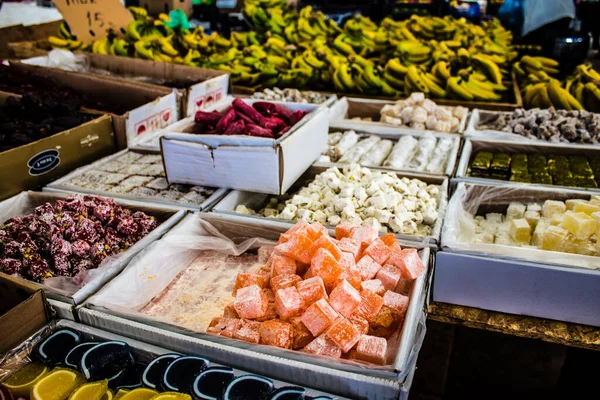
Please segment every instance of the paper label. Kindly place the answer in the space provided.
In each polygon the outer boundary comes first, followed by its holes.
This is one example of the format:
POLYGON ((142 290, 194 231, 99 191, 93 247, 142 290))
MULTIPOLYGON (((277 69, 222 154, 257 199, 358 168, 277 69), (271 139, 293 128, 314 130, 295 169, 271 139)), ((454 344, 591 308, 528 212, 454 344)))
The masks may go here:
POLYGON ((128 142, 131 144, 137 138, 148 133, 155 132, 179 120, 179 116, 177 106, 177 98, 175 93, 171 93, 143 106, 129 112, 126 124, 126 131, 128 142))
POLYGON ((229 86, 229 76, 225 74, 224 75, 216 77, 195 85, 190 88, 188 99, 187 116, 193 116, 197 110, 211 110, 223 100, 226 98, 229 86))
POLYGON ((42 175, 51 171, 57 167, 60 163, 59 151, 54 149, 46 150, 39 153, 34 156, 26 163, 29 168, 29 175, 35 176, 42 175))
POLYGON ((111 29, 118 35, 124 35, 126 27, 133 19, 130 13, 119 0, 54 0, 53 2, 69 26, 70 30, 80 40, 86 43, 90 43, 95 40, 103 38, 107 36, 107 30, 111 29))

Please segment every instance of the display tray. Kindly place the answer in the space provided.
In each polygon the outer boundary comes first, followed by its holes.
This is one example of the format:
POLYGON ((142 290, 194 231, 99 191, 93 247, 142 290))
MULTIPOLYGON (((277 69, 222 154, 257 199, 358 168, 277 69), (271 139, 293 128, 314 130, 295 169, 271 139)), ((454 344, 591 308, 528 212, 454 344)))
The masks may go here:
MULTIPOLYGON (((229 216, 232 220, 245 221, 249 224, 263 226, 271 226, 276 227, 285 226, 290 227, 295 224, 295 221, 237 213, 235 210, 238 205, 244 205, 251 209, 256 211, 262 209, 267 203, 270 196, 265 194, 234 190, 229 193, 210 210, 213 212, 229 216)), ((449 183, 448 179, 440 175, 429 175, 417 173, 403 172, 401 173, 394 173, 399 177, 405 177, 411 179, 419 179, 428 184, 440 185, 438 201, 438 217, 432 229, 432 233, 428 236, 416 236, 400 234, 394 234, 399 240, 411 242, 420 242, 434 245, 438 243, 442 228, 442 223, 446 210, 448 195, 447 197, 449 183)), ((314 165, 290 188, 289 193, 295 192, 313 180, 316 175, 326 170, 326 166, 320 166, 314 165)), ((325 225, 334 236, 335 227, 330 225, 325 225)))
MULTIPOLYGON (((350 130, 350 129, 359 130, 366 133, 394 135, 436 133, 446 135, 459 135, 463 133, 467 124, 468 118, 468 114, 463 117, 460 121, 458 132, 454 133, 449 133, 437 132, 433 130, 422 129, 418 129, 407 127, 397 127, 393 125, 380 122, 380 110, 386 105, 392 105, 396 102, 392 100, 383 100, 355 97, 342 97, 331 107, 330 122, 330 128, 350 130), (373 122, 367 121, 351 120, 356 117, 365 118, 372 118, 373 122)), ((433 100, 437 105, 444 106, 459 106, 463 104, 450 105, 442 104, 437 100, 433 100)))
MULTIPOLYGON (((30 362, 34 357, 32 353, 35 347, 54 332, 61 329, 70 329, 80 333, 84 341, 120 341, 128 344, 137 361, 144 363, 149 363, 158 356, 178 351, 185 355, 193 355, 205 357, 204 349, 200 346, 195 348, 164 348, 171 343, 163 343, 159 346, 146 343, 133 339, 122 334, 114 333, 68 320, 59 319, 44 327, 26 341, 13 349, 3 357, 0 357, 0 382, 6 379, 11 374, 30 362)), ((324 396, 336 399, 343 400, 343 397, 333 395, 306 387, 306 396, 315 397, 324 396)), ((245 375, 252 372, 264 376, 266 372, 252 368, 243 370, 232 368, 235 376, 245 375)), ((271 379, 276 387, 291 386, 290 382, 271 379)), ((210 367, 229 366, 212 362, 210 358, 210 367)))
MULTIPOLYGON (((431 173, 408 168, 396 169, 391 167, 379 166, 368 166, 368 168, 378 170, 400 173, 408 172, 421 174, 425 176, 437 176, 441 175, 445 176, 452 177, 454 174, 461 145, 461 141, 460 137, 441 133, 427 133, 439 139, 448 138, 452 140, 453 144, 451 149, 443 172, 439 173, 431 173)), ((425 135, 416 133, 409 133, 397 135, 381 134, 372 134, 359 131, 360 139, 363 139, 375 135, 385 139, 392 140, 395 145, 400 138, 407 135, 412 136, 417 139, 422 139, 425 135)), ((317 161, 312 165, 316 167, 323 167, 328 168, 334 166, 340 168, 347 164, 336 162, 325 162, 317 161)), ((345 132, 342 129, 330 128, 328 133, 341 132, 345 132)), ((325 151, 322 155, 326 155, 325 151)))
POLYGON ((547 184, 514 182, 497 179, 490 177, 486 178, 470 176, 469 169, 473 158, 476 153, 482 151, 488 151, 494 153, 504 152, 513 154, 517 153, 526 154, 541 154, 547 156, 552 154, 568 156, 580 156, 600 158, 600 146, 590 145, 583 145, 560 143, 548 143, 531 141, 518 143, 513 141, 487 140, 473 139, 465 139, 463 146, 462 153, 456 171, 456 182, 463 181, 484 184, 497 183, 521 186, 527 186, 532 185, 542 187, 548 187, 578 189, 593 192, 599 192, 600 188, 583 188, 572 186, 551 185, 547 184))
MULTIPOLYGON (((179 327, 163 320, 140 312, 169 282, 157 283, 157 279, 146 281, 139 280, 140 273, 155 277, 164 266, 157 258, 181 238, 190 237, 188 232, 202 226, 201 230, 233 239, 237 244, 246 238, 257 237, 274 240, 289 227, 278 228, 253 226, 246 223, 227 220, 218 215, 197 213, 188 216, 162 241, 148 248, 136 258, 120 276, 77 311, 82 322, 108 330, 120 330, 130 336, 154 343, 173 343, 168 347, 181 348, 194 348, 204 344, 212 349, 206 356, 220 362, 235 365, 254 365, 259 369, 267 368, 274 377, 284 380, 294 379, 297 384, 305 385, 311 382, 313 387, 325 389, 353 398, 396 398, 406 378, 414 368, 424 331, 426 290, 428 273, 422 274, 412 285, 407 313, 399 334, 392 337, 399 342, 393 344, 395 353, 388 353, 392 363, 385 367, 369 366, 348 361, 313 356, 297 351, 292 351, 269 346, 256 345, 179 327), (130 285, 134 278, 141 289, 135 298, 130 298, 122 291, 122 285, 130 285), (210 223, 212 227, 205 228, 199 220, 210 223)), ((189 263, 195 257, 186 250, 180 253, 168 256, 171 261, 185 260, 189 263)), ((420 257, 427 268, 430 264, 430 248, 413 245, 419 249, 420 257)), ((214 278, 216 271, 205 270, 205 274, 211 286, 222 286, 221 279, 214 278)), ((198 303, 199 318, 209 320, 212 316, 207 305, 198 303)), ((198 249, 207 248, 199 242, 195 244, 190 242, 188 246, 196 255, 198 249)), ((216 316, 221 315, 222 308, 213 308, 216 316)), ((233 283, 233 273, 227 284, 233 283)), ((202 243, 209 244, 209 238, 202 243)), ((178 271, 170 271, 171 276, 178 271)))
MULTIPOLYGON (((319 93, 326 96, 326 101, 319 103, 314 103, 292 102, 287 103, 290 104, 299 104, 297 105, 303 104, 322 105, 326 107, 332 107, 338 99, 337 94, 330 93, 326 93, 314 91, 309 91, 312 92, 319 93)), ((282 101, 269 100, 256 98, 253 97, 255 91, 250 94, 241 94, 237 95, 237 97, 254 100, 261 101, 274 102, 278 103, 282 101)))
MULTIPOLYGON (((152 196, 141 196, 124 193, 116 193, 108 191, 87 189, 82 187, 70 186, 68 182, 84 174, 89 171, 95 170, 104 165, 130 152, 130 150, 124 150, 115 154, 78 169, 63 177, 47 185, 43 190, 49 192, 70 193, 74 192, 79 193, 93 194, 108 197, 120 198, 138 203, 155 204, 162 207, 178 210, 208 210, 222 198, 226 195, 228 189, 216 188, 214 193, 198 206, 191 204, 174 200, 152 196)), ((139 151, 135 153, 148 154, 152 152, 139 151)))
MULTIPOLYGON (((158 239, 179 221, 184 215, 184 211, 178 211, 154 205, 127 202, 126 200, 117 199, 116 203, 126 208, 143 212, 156 218, 160 225, 128 249, 118 255, 106 258, 98 268, 92 270, 90 276, 86 277, 83 284, 77 283, 73 278, 51 284, 31 283, 44 290, 48 297, 71 305, 80 304, 118 274, 136 254, 154 241, 158 239)), ((36 207, 43 204, 67 197, 67 193, 24 192, 0 203, 0 221, 4 221, 12 217, 19 216, 33 212, 36 207)))

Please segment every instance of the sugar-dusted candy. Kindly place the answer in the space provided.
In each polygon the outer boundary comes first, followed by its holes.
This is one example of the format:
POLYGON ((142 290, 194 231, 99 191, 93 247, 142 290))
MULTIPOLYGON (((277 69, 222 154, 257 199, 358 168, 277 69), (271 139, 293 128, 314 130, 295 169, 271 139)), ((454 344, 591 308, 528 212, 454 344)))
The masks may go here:
POLYGON ((289 240, 284 243, 279 244, 275 247, 274 251, 278 254, 286 256, 291 258, 302 263, 310 263, 311 259, 309 252, 309 250, 312 245, 313 241, 309 237, 305 235, 300 233, 295 234, 290 236, 289 240))
POLYGON ((540 213, 537 211, 531 211, 529 210, 524 213, 524 219, 526 219, 531 228, 535 230, 535 229, 537 225, 540 220, 540 213))
POLYGON ((381 239, 377 238, 372 241, 370 245, 363 251, 363 256, 367 255, 371 257, 377 264, 383 265, 390 255, 392 251, 381 239))
POLYGON ((409 294, 413 286, 414 282, 414 280, 401 277, 395 289, 395 292, 407 295, 409 294))
POLYGON ((311 268, 313 276, 320 276, 323 281, 326 288, 329 292, 331 290, 343 271, 342 267, 340 266, 338 262, 329 251, 323 248, 319 248, 311 261, 311 268))
POLYGON ((374 318, 370 321, 371 323, 371 327, 377 327, 390 328, 395 322, 399 322, 401 317, 397 315, 394 311, 384 305, 381 308, 374 318))
POLYGON ((291 324, 282 321, 274 320, 270 320, 261 323, 260 328, 260 343, 270 345, 276 346, 281 348, 290 349, 292 348, 293 334, 293 328, 291 324))
POLYGON ((595 219, 588 215, 582 212, 566 212, 563 219, 561 226, 574 236, 579 239, 588 239, 591 235, 596 233, 597 223, 595 219))
POLYGON ((221 318, 214 318, 209 325, 207 332, 217 334, 225 337, 232 338, 234 334, 239 328, 241 321, 240 319, 219 317, 221 318))
POLYGON ((507 220, 524 218, 523 217, 525 210, 526 212, 526 207, 524 204, 517 202, 511 202, 507 208, 506 217, 507 220))
POLYGON ((348 281, 342 280, 332 291, 329 297, 329 304, 344 317, 349 317, 357 308, 361 301, 361 297, 359 291, 354 288, 348 281))
POLYGON ((292 317, 302 315, 304 308, 304 302, 297 289, 293 286, 277 290, 275 293, 275 307, 278 314, 282 319, 286 320, 292 317))
POLYGON ((338 316, 338 314, 323 298, 310 306, 304 313, 301 318, 301 320, 310 332, 315 336, 317 336, 328 328, 338 316))
POLYGON ((265 313, 264 316, 254 319, 257 321, 262 322, 270 320, 276 319, 280 316, 277 313, 274 302, 269 302, 265 313))
POLYGON ((310 306, 317 301, 321 299, 328 299, 327 293, 321 277, 317 276, 316 277, 312 277, 297 283, 296 287, 299 293, 303 300, 306 307, 310 306))
POLYGON ((566 210, 566 204, 560 201, 550 200, 546 200, 543 205, 542 212, 543 217, 548 219, 552 219, 556 215, 560 215, 564 214, 566 210))
POLYGON ((367 334, 369 330, 369 321, 368 321, 363 317, 359 315, 355 312, 355 313, 351 315, 348 319, 359 331, 362 334, 367 334))
POLYGON ((252 343, 258 344, 260 341, 260 330, 261 322, 254 321, 248 320, 241 320, 238 329, 234 332, 233 337, 237 339, 252 343))
POLYGON ((370 321, 375 317, 383 305, 384 303, 383 297, 380 296, 374 293, 369 290, 361 290, 361 302, 356 311, 358 315, 359 315, 370 321))
POLYGON ((383 296, 386 291, 386 289, 382 283, 381 280, 377 279, 373 279, 371 280, 363 281, 361 284, 361 290, 366 289, 371 291, 381 296, 383 296))
POLYGON ((341 348, 330 338, 324 334, 311 341, 303 350, 306 352, 317 355, 327 356, 331 357, 340 358, 342 354, 341 348))
POLYGON ((315 229, 315 227, 303 220, 299 220, 295 225, 285 233, 291 237, 299 234, 307 236, 311 241, 317 240, 323 233, 319 230, 315 229))
POLYGON ((289 257, 281 255, 275 255, 272 260, 271 269, 271 276, 273 277, 279 275, 291 275, 296 274, 297 267, 295 260, 289 257))
POLYGON ((354 356, 356 359, 381 365, 385 365, 387 357, 387 340, 384 338, 366 335, 362 335, 357 344, 354 356))
POLYGON ((352 232, 355 228, 348 224, 339 224, 341 225, 337 225, 335 229, 336 237, 337 240, 340 240, 344 238, 349 238, 352 234, 352 232))
POLYGON ((289 287, 294 286, 303 279, 297 275, 293 274, 289 274, 287 275, 278 275, 272 278, 270 282, 271 288, 275 294, 279 289, 283 289, 289 287))
POLYGON ((541 249, 546 250, 555 251, 559 251, 561 244, 567 237, 569 232, 561 227, 557 226, 549 225, 544 231, 542 235, 541 249))
POLYGON ((400 252, 395 252, 394 251, 386 263, 393 265, 402 271, 402 277, 406 279, 413 280, 420 276, 425 269, 425 267, 416 249, 405 249, 400 252))
POLYGON ((342 254, 342 252, 329 236, 323 235, 314 241, 312 245, 308 251, 311 258, 314 257, 315 253, 320 249, 325 249, 337 260, 339 260, 342 254))
POLYGON ((301 317, 292 317, 289 321, 293 328, 293 338, 292 349, 302 349, 312 341, 315 338, 301 320, 301 317))
POLYGON ((383 285, 386 290, 394 290, 400 280, 403 273, 402 270, 390 264, 385 264, 379 271, 376 276, 376 277, 383 285))
POLYGON ((272 290, 268 288, 264 288, 263 291, 263 292, 267 298, 270 303, 274 303, 275 299, 275 294, 272 290))
POLYGON ((228 318, 234 318, 239 319, 239 316, 235 308, 233 303, 230 303, 224 308, 223 317, 228 318))
POLYGON ((369 226, 360 226, 355 228, 354 228, 350 237, 355 240, 370 243, 379 237, 378 230, 373 227, 369 226))
POLYGON ((384 302, 384 306, 390 309, 399 316, 403 317, 407 310, 409 301, 409 297, 402 294, 391 291, 386 291, 383 296, 384 302))
POLYGON ((362 281, 362 279, 359 268, 357 266, 355 261, 352 256, 348 253, 344 253, 340 259, 339 263, 342 268, 343 272, 342 273, 334 285, 340 284, 341 280, 346 280, 354 287, 358 290, 362 281))
POLYGON ((362 280, 368 280, 373 279, 382 267, 382 266, 374 261, 371 257, 367 255, 362 257, 357 264, 357 266, 360 272, 362 280))
POLYGON ((258 285, 252 285, 250 286, 244 287, 238 290, 234 303, 234 308, 240 317, 246 319, 251 319, 263 317, 266 313, 269 302, 266 296, 258 285))
POLYGON ((346 237, 339 240, 338 247, 342 252, 351 253, 355 260, 358 260, 362 254, 363 243, 346 237))
POLYGON ((267 287, 266 286, 267 281, 264 275, 259 274, 255 273, 240 273, 236 276, 236 280, 232 294, 235 297, 239 289, 253 285, 257 285, 261 288, 267 287))
POLYGON ((271 256, 273 252, 274 248, 269 246, 264 246, 259 248, 258 248, 257 252, 258 256, 258 262, 262 264, 266 264, 271 256))
POLYGON ((349 351, 360 339, 361 333, 348 319, 341 317, 332 323, 332 325, 326 330, 326 335, 334 341, 341 349, 345 353, 349 351))
POLYGON ((576 212, 582 212, 591 215, 596 212, 600 212, 600 206, 596 204, 587 201, 583 201, 583 202, 577 204, 573 207, 573 211, 576 212))
POLYGON ((510 233, 511 237, 515 242, 522 243, 529 243, 531 239, 531 227, 528 222, 524 217, 519 219, 512 219, 510 222, 510 233))
POLYGON ((389 247, 392 252, 395 251, 400 251, 402 250, 394 234, 389 234, 382 236, 380 239, 389 247))
POLYGON ((582 199, 569 199, 565 201, 566 210, 568 210, 575 211, 575 207, 580 204, 586 203, 586 201, 582 199))

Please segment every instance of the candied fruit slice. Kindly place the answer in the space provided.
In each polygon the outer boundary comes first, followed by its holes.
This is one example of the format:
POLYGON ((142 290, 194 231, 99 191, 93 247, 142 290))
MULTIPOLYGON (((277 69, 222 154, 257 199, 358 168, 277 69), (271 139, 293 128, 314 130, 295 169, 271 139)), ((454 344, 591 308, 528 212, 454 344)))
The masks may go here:
POLYGON ((381 269, 376 275, 376 279, 380 280, 386 290, 395 290, 396 287, 401 278, 402 274, 402 270, 390 264, 385 264, 381 269))
POLYGON ((362 242, 366 242, 370 244, 373 241, 378 238, 378 230, 373 227, 369 226, 359 226, 352 230, 351 238, 362 242))
POLYGON ((383 296, 384 301, 384 305, 390 309, 398 315, 398 316, 403 317, 408 307, 409 301, 409 297, 403 295, 392 291, 386 291, 383 296))
POLYGON ((349 317, 355 310, 361 302, 361 297, 359 292, 349 283, 344 278, 332 291, 329 297, 329 304, 344 317, 349 317))
POLYGON ((278 314, 282 319, 286 320, 292 317, 302 315, 304 308, 304 302, 296 287, 291 286, 286 288, 277 290, 275 293, 275 307, 278 314))
POLYGON ((342 356, 342 351, 338 345, 330 338, 327 335, 323 334, 312 341, 303 349, 304 351, 312 354, 333 357, 338 358, 342 356))
POLYGON ((275 346, 282 348, 291 349, 293 337, 293 328, 291 324, 276 320, 270 320, 261 323, 260 330, 260 343, 275 346))
POLYGON ((299 349, 303 348, 311 342, 315 338, 301 320, 301 317, 293 317, 289 321, 293 328, 294 335, 293 336, 293 340, 292 349, 299 349))
POLYGON ((361 290, 361 302, 359 306, 356 311, 358 315, 362 316, 370 322, 377 314, 383 305, 384 301, 382 297, 374 293, 369 290, 361 290))
POLYGON ((342 254, 342 252, 338 247, 333 241, 333 239, 328 236, 323 235, 318 240, 314 241, 311 247, 308 251, 311 258, 313 257, 318 250, 322 248, 328 250, 335 259, 339 260, 342 254))
POLYGON ((234 307, 239 316, 244 319, 249 319, 260 318, 265 316, 269 302, 266 296, 258 285, 253 285, 251 286, 245 287, 238 290, 234 303, 234 307))
POLYGON ((368 280, 373 279, 382 267, 382 266, 374 261, 371 257, 367 255, 362 257, 357 264, 358 269, 359 269, 362 280, 368 280))
POLYGON ((253 285, 257 285, 261 288, 266 287, 266 281, 265 276, 260 274, 254 273, 239 273, 236 278, 236 280, 232 294, 235 297, 239 289, 253 285))
POLYGON ((370 245, 364 250, 363 256, 366 255, 370 256, 377 264, 383 265, 390 255, 392 251, 381 239, 377 238, 372 241, 370 245))
POLYGON ((326 299, 328 298, 326 290, 322 280, 319 276, 316 276, 297 283, 296 286, 297 289, 304 302, 305 306, 309 306, 321 299, 326 299))
POLYGON ((296 261, 292 258, 280 255, 274 255, 271 266, 271 275, 272 277, 280 275, 291 275, 296 274, 297 267, 296 265, 296 261))
POLYGON ((329 327, 331 324, 338 316, 337 312, 323 299, 321 299, 309 307, 304 313, 301 318, 301 320, 313 336, 317 336, 329 327))
POLYGON ((369 290, 378 295, 383 296, 386 291, 386 290, 380 279, 372 279, 374 280, 369 280, 361 282, 361 290, 365 289, 369 290))
POLYGON ((340 266, 338 262, 329 251, 323 248, 317 250, 311 262, 311 268, 313 276, 320 276, 327 290, 330 291, 333 287, 343 271, 342 267, 340 266))
POLYGON ((402 278, 413 280, 420 276, 425 269, 425 267, 416 249, 405 249, 400 252, 394 252, 386 262, 398 268, 402 271, 402 278))
POLYGON ((256 321, 246 320, 242 320, 239 325, 233 336, 236 339, 242 340, 247 342, 259 344, 260 340, 260 329, 261 323, 256 321))
POLYGON ((356 359, 381 365, 385 365, 387 356, 387 340, 384 338, 366 335, 362 335, 356 346, 356 351, 354 354, 356 359))
POLYGON ((382 236, 380 239, 389 247, 392 252, 395 251, 400 251, 402 250, 394 234, 389 234, 382 236))
POLYGON ((357 328, 349 321, 346 318, 340 317, 327 329, 326 334, 329 337, 340 347, 343 353, 348 352, 360 339, 361 334, 357 328))
POLYGON ((299 233, 292 236, 287 242, 279 244, 275 247, 275 252, 280 255, 284 255, 302 263, 310 263, 311 259, 310 255, 308 250, 309 250, 313 242, 308 236, 299 233))
POLYGON ((564 216, 561 226, 569 232, 579 239, 587 239, 596 232, 597 223, 595 219, 586 214, 582 212, 567 212, 564 216))
POLYGON ((340 240, 344 238, 349 238, 352 234, 353 229, 354 231, 354 227, 353 227, 348 224, 339 224, 341 225, 337 225, 335 229, 336 237, 337 240, 340 240))
POLYGON ((294 274, 290 275, 278 275, 272 278, 270 282, 271 288, 275 294, 279 289, 284 289, 288 287, 294 286, 303 279, 299 276, 294 274))

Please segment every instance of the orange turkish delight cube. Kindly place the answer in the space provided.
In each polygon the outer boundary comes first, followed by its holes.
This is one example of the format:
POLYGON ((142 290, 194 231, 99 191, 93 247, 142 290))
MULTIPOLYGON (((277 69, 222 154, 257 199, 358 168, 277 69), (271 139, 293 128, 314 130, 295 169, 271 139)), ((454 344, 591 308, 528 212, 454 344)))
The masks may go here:
POLYGON ((329 297, 329 305, 345 317, 349 317, 355 310, 361 302, 361 297, 359 292, 345 280, 341 280, 343 281, 333 289, 329 297))
POLYGON ((249 319, 260 318, 265 316, 269 302, 266 296, 258 285, 253 285, 244 287, 238 290, 234 303, 235 310, 242 319, 249 319))
POLYGON ((380 365, 385 365, 387 358, 387 340, 384 338, 366 335, 362 335, 357 344, 354 356, 356 359, 380 365))
POLYGON ((391 252, 397 251, 401 251, 402 250, 394 234, 389 234, 382 236, 380 239, 390 248, 391 252))
POLYGON ((348 319, 359 331, 362 334, 367 334, 369 330, 369 323, 366 319, 359 315, 355 312, 355 313, 351 315, 348 319))
POLYGON ((409 297, 403 295, 392 291, 387 291, 383 296, 384 301, 384 305, 389 308, 400 317, 404 317, 408 307, 409 301, 409 297))
POLYGON ((276 254, 283 255, 291 258, 302 263, 310 263, 311 259, 310 255, 308 251, 312 245, 313 241, 309 237, 301 233, 297 233, 290 237, 290 238, 287 242, 279 244, 275 247, 276 254))
POLYGON ((276 245, 277 245, 288 242, 290 240, 291 236, 291 235, 287 233, 284 233, 280 234, 278 241, 276 245))
POLYGON ((263 292, 267 298, 270 303, 274 303, 275 301, 275 296, 274 292, 270 289, 269 288, 265 288, 264 287, 263 292))
POLYGON ((379 234, 378 235, 378 230, 373 227, 369 226, 360 226, 352 230, 351 238, 358 241, 362 242, 366 242, 369 244, 374 240, 378 238, 379 234))
POLYGON ((337 312, 323 299, 321 299, 310 306, 304 313, 301 318, 301 320, 313 336, 317 336, 328 328, 331 324, 338 316, 337 312))
POLYGON ((304 347, 303 351, 313 354, 317 355, 333 357, 340 358, 342 354, 342 351, 338 345, 330 338, 324 334, 311 341, 307 346, 304 347))
POLYGON ((335 285, 339 284, 344 279, 348 281, 352 286, 358 290, 360 290, 361 286, 362 278, 358 267, 349 253, 343 253, 343 254, 340 260, 340 265, 343 270, 335 285))
POLYGON ((294 286, 303 279, 297 275, 293 274, 288 274, 286 275, 278 275, 272 278, 270 282, 271 288, 275 294, 279 289, 283 289, 289 287, 294 286))
POLYGON ((235 310, 234 304, 232 303, 230 303, 224 308, 223 317, 228 318, 234 318, 238 319, 240 317, 239 316, 235 310))
POLYGON ((276 320, 272 320, 261 323, 260 328, 260 343, 268 345, 276 346, 281 348, 290 349, 292 348, 293 332, 293 328, 291 324, 276 320))
POLYGON ((242 340, 251 343, 259 344, 260 340, 260 329, 261 323, 259 322, 248 320, 241 320, 240 324, 238 328, 235 332, 233 336, 236 339, 242 340))
POLYGON ((302 298, 306 307, 310 306, 317 301, 321 299, 326 299, 328 298, 326 290, 322 280, 319 276, 316 276, 297 283, 296 287, 302 298))
POLYGON ((394 333, 398 328, 399 322, 395 321, 393 324, 388 327, 384 327, 379 325, 372 324, 370 325, 368 335, 389 339, 394 333))
POLYGON ((275 307, 278 314, 282 319, 286 320, 292 317, 302 315, 304 308, 304 302, 297 289, 293 286, 277 290, 275 293, 275 307))
POLYGON ((270 320, 276 319, 279 317, 276 311, 275 304, 274 302, 269 302, 265 313, 264 316, 254 319, 257 321, 262 322, 270 320))
POLYGON ((386 291, 386 290, 382 283, 379 279, 372 279, 374 280, 369 280, 361 282, 361 290, 364 289, 370 290, 372 292, 377 294, 378 295, 383 296, 386 291))
POLYGON ((361 334, 357 328, 349 321, 346 318, 340 317, 326 330, 326 335, 334 341, 341 349, 343 353, 347 352, 359 341, 361 334))
POLYGON ((382 297, 374 293, 369 290, 361 290, 361 302, 356 311, 358 315, 359 315, 371 322, 380 310, 383 305, 384 301, 382 297))
POLYGON ((289 229, 286 233, 292 237, 299 234, 307 236, 312 241, 317 240, 322 234, 322 232, 314 226, 310 224, 304 220, 299 220, 293 227, 289 229))
POLYGON ((339 224, 341 225, 337 225, 335 229, 336 237, 337 240, 340 240, 344 238, 349 238, 352 234, 353 229, 354 231, 354 227, 348 224, 339 224))
POLYGON ((297 262, 296 263, 296 275, 303 276, 307 272, 310 267, 310 264, 305 264, 297 262))
POLYGON ((292 317, 289 321, 293 328, 294 335, 293 336, 293 340, 292 349, 299 349, 303 348, 311 342, 315 338, 301 320, 301 317, 292 317))
POLYGON ((405 279, 401 277, 396 287, 395 292, 407 295, 409 294, 415 281, 411 280, 405 279))
POLYGON ((316 234, 322 235, 329 236, 329 233, 326 227, 325 227, 321 224, 317 222, 312 222, 314 223, 310 224, 313 229, 318 233, 316 234))
POLYGON ((285 256, 279 255, 274 255, 271 266, 271 277, 279 275, 283 275, 296 274, 297 267, 294 259, 285 256))
POLYGON ((264 275, 255 273, 239 273, 236 278, 236 280, 232 294, 234 296, 236 296, 238 290, 241 288, 253 285, 257 285, 261 288, 266 287, 266 283, 267 281, 264 275))
POLYGON ((373 279, 382 267, 382 266, 374 261, 370 256, 366 255, 361 258, 357 264, 358 269, 359 269, 362 280, 368 280, 373 279))
POLYGON ((402 271, 402 278, 410 280, 414 280, 424 272, 425 267, 416 249, 406 249, 399 252, 393 252, 388 259, 387 263, 393 265, 402 271))
POLYGON ((362 254, 363 246, 362 242, 357 241, 346 237, 339 240, 338 247, 342 252, 351 253, 355 260, 358 260, 362 254))
POLYGON ((393 323, 399 321, 398 317, 394 311, 384 305, 377 314, 371 321, 371 326, 387 328, 391 327, 393 323))
POLYGON ((323 235, 313 243, 311 247, 308 252, 309 252, 311 258, 314 257, 315 253, 321 248, 328 250, 336 260, 339 260, 342 254, 342 252, 329 236, 323 235))
POLYGON ((390 264, 385 264, 379 271, 376 276, 376 279, 379 279, 382 283, 386 290, 394 290, 396 287, 402 275, 402 271, 394 266, 390 264))
POLYGON ((266 264, 269 260, 273 252, 274 248, 272 247, 263 246, 263 247, 258 248, 257 252, 258 258, 258 262, 262 264, 266 264))
POLYGON ((323 248, 319 248, 315 254, 311 262, 312 275, 321 277, 327 290, 330 291, 341 274, 343 270, 339 263, 329 251, 323 248))
POLYGON ((211 333, 230 338, 232 338, 236 330, 239 328, 241 320, 240 319, 219 317, 220 318, 213 318, 206 332, 211 333))
POLYGON ((364 250, 363 255, 367 255, 371 257, 377 264, 383 265, 390 255, 392 251, 381 239, 377 238, 372 241, 370 245, 364 250))

